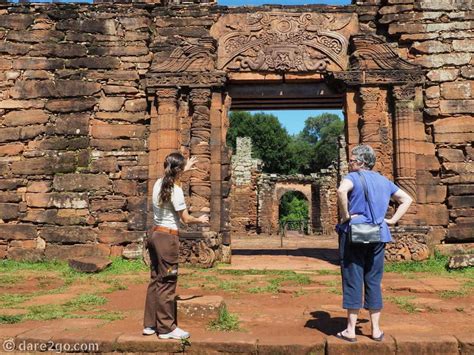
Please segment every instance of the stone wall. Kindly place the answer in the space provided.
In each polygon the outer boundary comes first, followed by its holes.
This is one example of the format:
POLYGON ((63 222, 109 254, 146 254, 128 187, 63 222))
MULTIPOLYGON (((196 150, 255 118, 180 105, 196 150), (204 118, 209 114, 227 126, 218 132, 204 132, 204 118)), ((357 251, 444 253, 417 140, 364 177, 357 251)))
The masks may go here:
POLYGON ((149 47, 151 21, 149 12, 142 7, 58 4, 0 4, 0 76, 1 80, 0 123, 0 218, 3 223, 0 228, 0 258, 36 260, 43 258, 66 258, 79 255, 134 256, 141 253, 140 244, 145 236, 148 168, 147 138, 149 129, 149 119, 147 101, 139 79, 147 70, 151 61, 149 47))
POLYGON ((161 174, 164 157, 174 149, 199 158, 201 163, 188 182, 183 185, 192 214, 210 214, 211 226, 190 232, 212 232, 213 239, 229 245, 229 159, 225 145, 226 114, 232 105, 226 88, 229 82, 264 83, 286 79, 295 83, 322 80, 345 95, 347 148, 362 142, 373 144, 381 155, 377 168, 416 198, 416 204, 401 222, 403 226, 431 226, 428 243, 474 241, 474 203, 473 156, 474 127, 472 2, 459 0, 358 0, 350 7, 295 6, 291 7, 229 8, 178 1, 160 3, 36 4, 0 4, 0 220, 0 256, 17 259, 64 258, 81 255, 114 255, 137 256, 146 230, 150 192, 154 180, 161 174), (243 42, 265 39, 261 57, 243 42), (292 61, 277 55, 283 49, 302 60, 292 61), (283 35, 288 32, 300 42, 301 52, 283 35), (311 37, 311 48, 307 47, 305 36, 311 37), (327 30, 321 38, 318 28, 327 30))
POLYGON ((257 217, 258 196, 257 185, 257 181, 261 173, 262 164, 261 160, 252 158, 252 143, 250 137, 238 137, 236 143, 236 154, 232 156, 231 165, 232 163, 232 182, 230 198, 231 202, 230 214, 232 233, 237 234, 255 233, 259 231, 257 217))
POLYGON ((414 128, 416 156, 417 204, 415 217, 405 223, 433 226, 430 235, 433 241, 460 242, 474 241, 474 147, 474 37, 472 1, 454 0, 390 0, 382 6, 379 1, 371 1, 379 7, 376 22, 378 31, 385 31, 388 39, 399 44, 399 54, 411 62, 419 65, 426 70, 426 83, 417 103, 422 109, 416 119, 416 124, 414 128))

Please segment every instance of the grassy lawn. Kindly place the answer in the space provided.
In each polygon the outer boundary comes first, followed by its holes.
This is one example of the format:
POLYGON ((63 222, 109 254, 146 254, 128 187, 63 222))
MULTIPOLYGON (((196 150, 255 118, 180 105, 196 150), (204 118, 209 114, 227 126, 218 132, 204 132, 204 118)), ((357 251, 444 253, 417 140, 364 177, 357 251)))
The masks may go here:
MULTIPOLYGON (((108 268, 97 274, 87 274, 74 271, 65 262, 49 261, 38 263, 19 262, 8 260, 0 261, 0 324, 17 323, 26 320, 45 320, 65 318, 91 318, 109 321, 124 318, 122 313, 105 311, 103 307, 107 302, 107 295, 114 292, 127 289, 129 284, 145 284, 148 280, 148 267, 140 260, 126 260, 116 257, 108 268), (72 286, 87 285, 88 292, 77 291, 77 295, 68 301, 60 304, 44 304, 32 305, 36 297, 67 292, 72 286)), ((193 266, 186 265, 181 268, 179 287, 235 294, 266 294, 291 293, 292 297, 305 297, 314 292, 326 292, 328 296, 341 295, 339 270, 315 270, 302 273, 286 270, 232 270, 223 265, 210 269, 204 269, 193 266), (307 287, 321 284, 321 289, 307 287)), ((458 290, 442 291, 435 294, 439 299, 447 300, 469 296, 474 288, 474 268, 450 271, 445 268, 449 257, 437 255, 422 263, 413 261, 396 263, 386 263, 385 272, 401 274, 406 277, 419 279, 433 277, 455 278, 462 284, 458 290)), ((220 330, 239 330, 239 318, 224 309, 215 322, 209 325, 209 329, 220 330)), ((386 300, 397 305, 401 309, 409 313, 418 312, 413 301, 416 296, 396 295, 387 296, 386 300)))
POLYGON ((26 320, 44 320, 74 318, 85 318, 102 319, 108 321, 123 319, 122 312, 108 312, 101 308, 108 300, 99 293, 105 294, 127 289, 125 282, 132 283, 138 283, 145 282, 146 277, 138 274, 149 269, 142 261, 128 261, 117 257, 106 270, 96 274, 88 274, 76 272, 68 266, 66 262, 54 261, 49 261, 38 263, 19 262, 8 260, 0 260, 0 290, 11 291, 25 282, 29 282, 31 288, 22 293, 11 293, 1 292, 0 297, 0 324, 7 324, 16 323, 26 320), (89 285, 96 291, 92 293, 82 293, 71 300, 60 304, 43 304, 25 307, 24 303, 37 297, 49 294, 59 294, 67 291, 73 285, 80 285, 83 284, 89 285), (2 314, 2 309, 16 310, 19 314, 2 314))

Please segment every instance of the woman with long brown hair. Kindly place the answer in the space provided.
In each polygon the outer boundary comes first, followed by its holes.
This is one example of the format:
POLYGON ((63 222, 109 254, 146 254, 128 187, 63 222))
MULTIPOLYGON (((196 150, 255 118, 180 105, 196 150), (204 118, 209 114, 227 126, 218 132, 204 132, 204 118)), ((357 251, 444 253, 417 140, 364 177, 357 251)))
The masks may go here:
POLYGON ((154 185, 152 197, 154 217, 154 225, 151 236, 147 241, 151 264, 151 280, 148 287, 146 299, 143 335, 150 335, 158 333, 160 339, 184 339, 191 335, 177 326, 175 307, 175 301, 178 270, 179 239, 178 234, 180 220, 187 224, 206 224, 210 221, 207 215, 196 217, 190 215, 187 210, 183 190, 176 183, 182 173, 192 169, 197 160, 193 157, 187 161, 182 154, 177 152, 167 155, 164 164, 165 172, 163 178, 158 179, 154 185))

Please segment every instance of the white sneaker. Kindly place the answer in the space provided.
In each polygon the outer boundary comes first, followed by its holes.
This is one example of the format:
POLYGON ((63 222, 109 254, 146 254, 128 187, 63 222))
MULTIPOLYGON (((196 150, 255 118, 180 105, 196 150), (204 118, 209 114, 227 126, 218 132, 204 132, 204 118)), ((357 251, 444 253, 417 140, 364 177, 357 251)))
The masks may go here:
POLYGON ((143 330, 143 335, 151 335, 156 334, 156 329, 153 327, 145 327, 143 330))
POLYGON ((182 339, 186 339, 190 337, 190 333, 183 330, 177 327, 173 330, 174 331, 164 334, 159 334, 159 338, 164 339, 178 339, 178 340, 182 339))

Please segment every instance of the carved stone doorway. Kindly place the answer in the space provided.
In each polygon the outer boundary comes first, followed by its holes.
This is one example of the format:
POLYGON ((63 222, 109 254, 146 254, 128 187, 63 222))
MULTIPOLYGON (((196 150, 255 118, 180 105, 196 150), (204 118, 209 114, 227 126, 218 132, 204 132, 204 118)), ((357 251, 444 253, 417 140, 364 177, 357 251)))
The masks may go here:
MULTIPOLYGON (((191 43, 170 42, 155 56, 145 81, 151 105, 151 127, 149 141, 150 156, 149 185, 162 173, 164 157, 173 150, 181 150, 184 154, 197 156, 201 162, 185 189, 188 193, 188 204, 193 214, 210 214, 210 227, 189 232, 188 236, 202 242, 202 238, 215 238, 208 245, 230 245, 228 204, 229 178, 229 154, 224 142, 228 123, 227 116, 229 109, 308 108, 344 108, 346 119, 346 140, 348 149, 359 143, 368 143, 374 147, 379 158, 375 169, 389 177, 394 177, 398 184, 412 195, 416 197, 416 182, 414 126, 421 113, 417 103, 424 75, 418 67, 404 60, 380 37, 361 30, 356 14, 345 8, 309 10, 303 6, 290 9, 263 9, 256 12, 246 9, 218 16, 209 31, 209 35, 191 43)), ((404 220, 416 224, 416 216, 404 220)), ((217 259, 220 252, 214 251, 217 259)))

